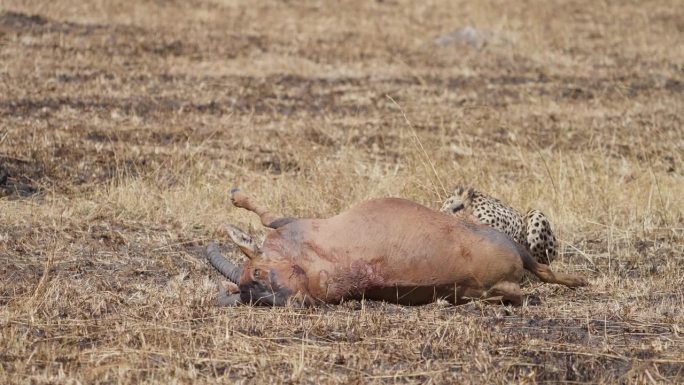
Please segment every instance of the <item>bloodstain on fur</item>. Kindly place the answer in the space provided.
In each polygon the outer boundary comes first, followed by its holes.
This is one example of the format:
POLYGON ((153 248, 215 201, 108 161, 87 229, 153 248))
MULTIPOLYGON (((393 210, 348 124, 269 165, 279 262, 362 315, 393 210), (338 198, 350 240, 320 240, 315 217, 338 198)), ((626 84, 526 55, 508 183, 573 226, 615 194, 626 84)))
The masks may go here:
POLYGON ((361 260, 354 260, 348 268, 339 268, 331 275, 326 274, 325 281, 320 283, 327 286, 326 290, 328 298, 334 299, 346 297, 352 297, 359 296, 369 289, 383 286, 385 280, 380 274, 376 263, 370 264, 361 260))

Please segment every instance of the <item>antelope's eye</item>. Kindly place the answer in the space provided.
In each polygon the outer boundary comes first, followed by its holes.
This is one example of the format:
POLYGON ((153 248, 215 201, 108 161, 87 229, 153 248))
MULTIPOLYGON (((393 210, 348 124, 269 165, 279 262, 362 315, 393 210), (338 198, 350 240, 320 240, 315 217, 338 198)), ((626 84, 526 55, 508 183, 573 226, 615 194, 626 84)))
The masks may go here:
POLYGON ((264 272, 263 271, 259 269, 255 269, 253 273, 253 278, 256 279, 260 279, 264 276, 264 272))

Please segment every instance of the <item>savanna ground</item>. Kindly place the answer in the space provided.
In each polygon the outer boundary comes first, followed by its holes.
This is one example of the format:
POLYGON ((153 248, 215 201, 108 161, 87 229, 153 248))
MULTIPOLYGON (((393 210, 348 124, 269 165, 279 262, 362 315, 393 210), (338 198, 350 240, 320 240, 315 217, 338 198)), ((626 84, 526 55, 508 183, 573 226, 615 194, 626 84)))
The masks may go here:
MULTIPOLYGON (((0 1, 0 382, 17 384, 252 383, 587 383, 681 383, 684 378, 684 113, 684 9, 680 1, 455 1, 254 2, 250 1, 0 1), (411 308, 371 302, 353 302, 313 309, 216 308, 216 274, 203 258, 203 249, 220 223, 228 221, 263 237, 255 216, 231 207, 226 191, 236 184, 276 210, 299 216, 329 216, 370 197, 402 196, 437 208, 456 182, 477 186, 521 209, 539 208, 551 218, 563 246, 554 269, 589 276, 592 286, 576 290, 530 282, 524 288, 529 301, 519 309, 475 303, 457 307, 440 304, 411 308), (470 26, 471 41, 450 32, 470 26)), ((240 255, 226 245, 227 255, 237 260, 240 255)))

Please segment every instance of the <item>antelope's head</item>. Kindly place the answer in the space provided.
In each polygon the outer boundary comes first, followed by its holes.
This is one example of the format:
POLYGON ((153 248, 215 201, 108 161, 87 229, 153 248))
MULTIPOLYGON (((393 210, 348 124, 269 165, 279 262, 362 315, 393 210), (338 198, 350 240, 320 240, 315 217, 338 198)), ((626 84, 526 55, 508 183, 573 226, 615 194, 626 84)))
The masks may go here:
POLYGON ((249 304, 271 306, 285 306, 289 304, 300 306, 312 304, 312 299, 308 291, 308 279, 305 271, 298 265, 287 259, 265 255, 257 245, 250 235, 233 226, 225 226, 220 230, 227 234, 231 239, 249 259, 243 266, 237 266, 221 256, 215 244, 209 244, 208 253, 210 262, 226 277, 238 285, 239 292, 228 295, 219 295, 219 302, 224 305, 249 304))

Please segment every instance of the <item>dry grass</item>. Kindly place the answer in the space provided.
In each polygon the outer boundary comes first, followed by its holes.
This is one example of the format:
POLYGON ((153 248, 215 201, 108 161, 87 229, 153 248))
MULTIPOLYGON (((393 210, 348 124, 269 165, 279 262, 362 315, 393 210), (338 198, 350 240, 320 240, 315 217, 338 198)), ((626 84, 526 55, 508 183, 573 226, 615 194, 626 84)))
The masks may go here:
POLYGON ((0 382, 17 384, 244 383, 509 383, 562 382, 681 383, 684 378, 684 128, 684 9, 678 1, 627 2, 485 1, 272 2, 230 1, 4 1, 0 5, 0 174, 0 262, 0 382), (448 190, 459 181, 475 185, 523 209, 537 207, 552 218, 565 250, 555 269, 589 275, 592 286, 576 291, 533 283, 524 288, 530 302, 518 309, 484 305, 404 307, 367 302, 311 309, 215 308, 215 274, 200 254, 218 224, 227 221, 264 235, 255 217, 230 207, 226 191, 237 184, 271 206, 289 214, 326 216, 373 196, 403 196, 437 208, 448 190), (487 41, 479 48, 456 44, 436 45, 434 39, 469 24, 483 31, 487 41))

